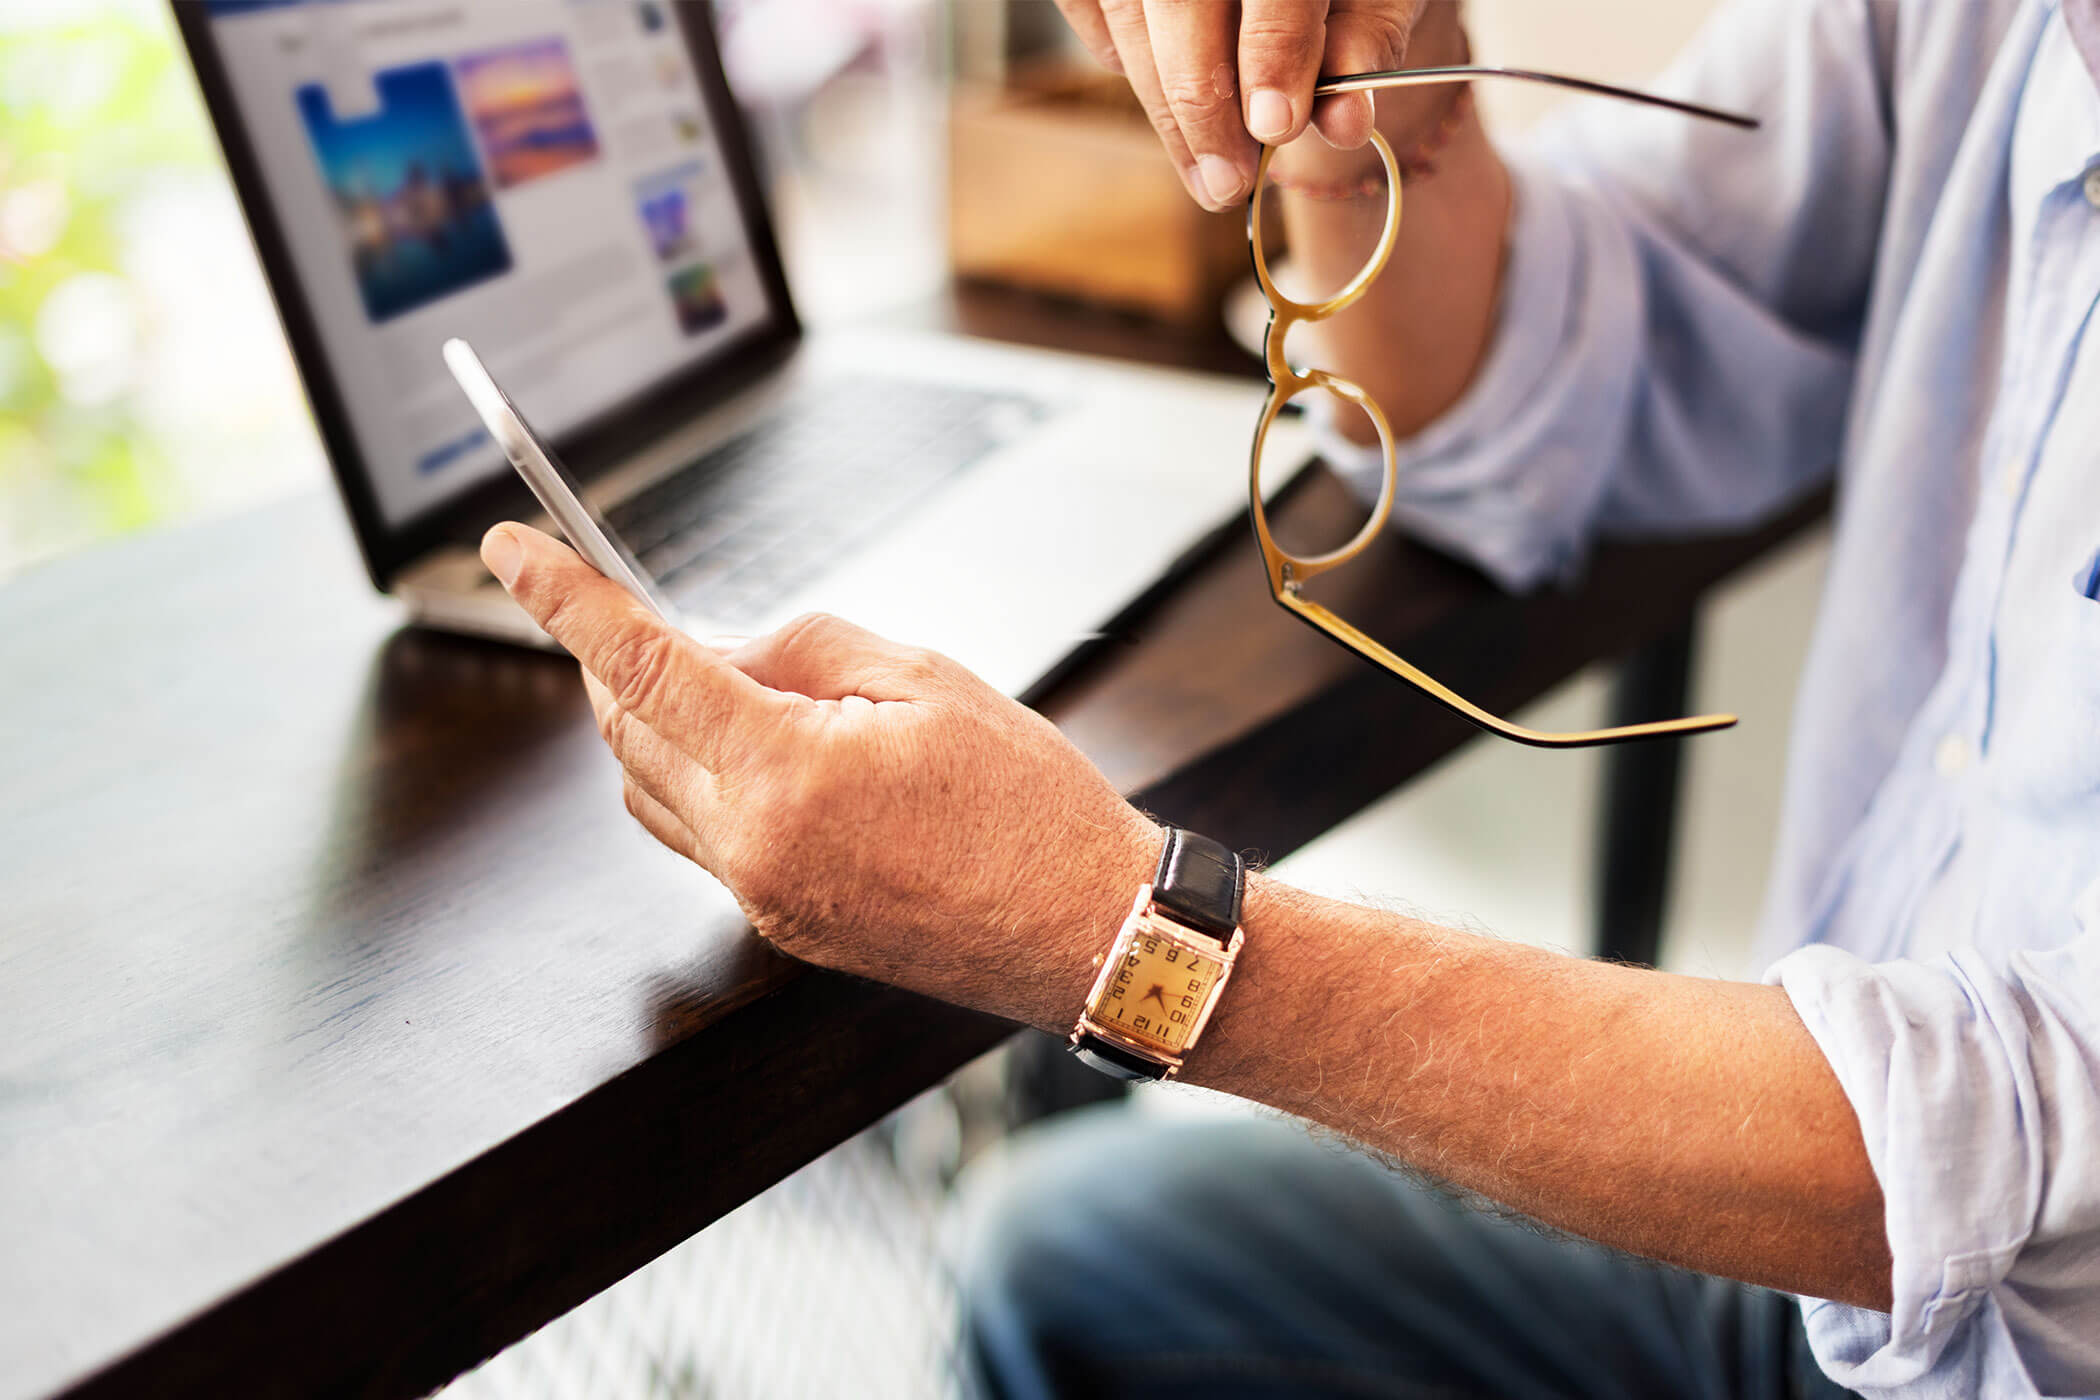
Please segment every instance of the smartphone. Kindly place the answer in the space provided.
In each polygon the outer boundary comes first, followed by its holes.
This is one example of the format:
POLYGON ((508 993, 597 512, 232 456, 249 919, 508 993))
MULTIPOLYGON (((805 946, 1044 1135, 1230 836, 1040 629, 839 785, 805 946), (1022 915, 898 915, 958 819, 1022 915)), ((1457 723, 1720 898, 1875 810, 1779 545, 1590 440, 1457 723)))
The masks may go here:
POLYGON ((492 436, 577 553, 601 574, 620 585, 663 620, 677 628, 676 609, 656 587, 643 567, 583 496, 577 482, 542 443, 465 339, 451 338, 442 347, 446 365, 492 436))

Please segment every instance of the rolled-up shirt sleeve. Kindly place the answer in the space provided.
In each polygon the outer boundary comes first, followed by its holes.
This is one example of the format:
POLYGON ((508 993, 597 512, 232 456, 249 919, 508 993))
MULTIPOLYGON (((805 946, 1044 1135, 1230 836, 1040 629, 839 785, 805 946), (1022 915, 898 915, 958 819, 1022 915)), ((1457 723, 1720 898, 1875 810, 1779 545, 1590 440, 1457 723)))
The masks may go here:
MULTIPOLYGON (((1761 117, 1765 129, 1755 134, 1601 100, 1582 104, 1507 155, 1515 194, 1493 339, 1480 368, 1457 404, 1400 448, 1394 519, 1400 527, 1471 561, 1516 590, 1574 572, 1593 535, 1743 526, 1770 514, 1825 477, 1838 458, 1875 255, 1889 156, 1883 40, 1862 0, 1756 0, 1727 7, 1661 87, 1761 117)), ((1322 426, 1321 451, 1361 493, 1376 493, 1383 460, 1322 426)))
POLYGON ((2100 1025, 2089 1002, 2100 981, 2100 935, 2089 932, 2049 952, 2018 952, 1998 961, 1965 949, 1929 962, 1870 963, 1828 946, 1808 946, 1776 962, 1765 979, 1783 988, 1832 1066, 1856 1113, 1883 1196, 1893 1267, 1893 1308, 1888 1314, 1825 1301, 1805 1307, 1810 1342, 1830 1378, 1865 1395, 2084 1395, 2100 1391, 2100 1197, 2090 1179, 2100 1167, 2100 1025))

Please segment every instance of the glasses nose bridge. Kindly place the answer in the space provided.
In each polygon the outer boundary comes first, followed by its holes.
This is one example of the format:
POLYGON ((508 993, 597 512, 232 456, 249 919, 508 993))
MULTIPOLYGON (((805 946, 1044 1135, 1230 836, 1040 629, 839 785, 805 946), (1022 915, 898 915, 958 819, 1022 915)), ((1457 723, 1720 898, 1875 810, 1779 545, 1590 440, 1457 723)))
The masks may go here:
POLYGON ((1286 345, 1289 332, 1301 323, 1320 320, 1325 317, 1308 315, 1293 307, 1281 306, 1271 298, 1269 320, 1264 335, 1264 353, 1265 367, 1269 378, 1280 394, 1287 396, 1312 385, 1309 374, 1302 374, 1290 365, 1286 355, 1286 345))

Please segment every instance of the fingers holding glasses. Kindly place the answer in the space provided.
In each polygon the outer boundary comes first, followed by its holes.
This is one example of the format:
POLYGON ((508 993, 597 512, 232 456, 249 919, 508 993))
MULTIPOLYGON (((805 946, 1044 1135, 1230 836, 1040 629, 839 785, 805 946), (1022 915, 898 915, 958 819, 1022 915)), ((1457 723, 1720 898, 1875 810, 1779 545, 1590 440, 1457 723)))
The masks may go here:
MULTIPOLYGON (((1320 72, 1324 76, 1383 71, 1403 67, 1414 31, 1427 5, 1442 4, 1450 16, 1456 18, 1456 0, 1333 0, 1326 19, 1325 47, 1320 72)), ((1368 140, 1377 113, 1371 93, 1347 93, 1320 98, 1313 109, 1313 125, 1326 142, 1339 150, 1356 150, 1368 140)))
MULTIPOLYGON (((1259 145, 1250 134, 1242 108, 1235 6, 1211 0, 1143 0, 1140 11, 1167 109, 1195 163, 1197 181, 1211 206, 1222 210, 1238 202, 1251 187, 1259 145)), ((1316 23, 1322 4, 1300 2, 1297 8, 1316 23)), ((1120 0, 1110 0, 1111 24, 1118 8, 1129 8, 1120 0)))
POLYGON ((1242 0, 1237 49, 1246 130, 1256 141, 1271 145, 1287 144, 1303 133, 1314 109, 1312 90, 1320 71, 1326 43, 1327 5, 1306 0, 1242 0))
POLYGON ((1118 55, 1120 67, 1154 127, 1168 155, 1192 197, 1209 209, 1223 208, 1222 204, 1211 196, 1163 88, 1142 0, 1096 0, 1096 6, 1118 55))
POLYGON ((1303 130, 1313 111, 1311 88, 1320 65, 1327 0, 1248 0, 1244 6, 1221 0, 1056 0, 1078 37, 1102 65, 1125 75, 1193 198, 1213 211, 1232 207, 1251 190, 1261 141, 1289 140, 1303 130))
POLYGON ((1375 111, 1367 93, 1313 98, 1317 76, 1400 67, 1415 23, 1428 5, 1438 4, 1455 14, 1457 0, 1175 0, 1056 0, 1075 32, 1098 61, 1126 76, 1193 197, 1212 210, 1230 208, 1251 191, 1260 145, 1292 142, 1311 124, 1334 146, 1354 150, 1368 139, 1375 111))

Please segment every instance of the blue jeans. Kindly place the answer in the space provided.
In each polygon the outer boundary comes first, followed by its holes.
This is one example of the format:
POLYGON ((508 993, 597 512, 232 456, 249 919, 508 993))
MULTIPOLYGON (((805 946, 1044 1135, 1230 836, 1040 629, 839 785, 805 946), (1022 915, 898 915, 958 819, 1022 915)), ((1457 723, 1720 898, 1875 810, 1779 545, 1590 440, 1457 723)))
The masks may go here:
POLYGON ((1048 1397, 1407 1397, 1412 1400, 1482 1397, 1833 1397, 1845 1394, 1815 1368, 1789 1297, 1652 1263, 1468 1206, 1340 1143, 1316 1139, 1285 1119, 1162 1121, 1113 1106, 1071 1114, 1018 1141, 1011 1167, 975 1205, 963 1280, 966 1354, 984 1394, 1002 1400, 1048 1397))

